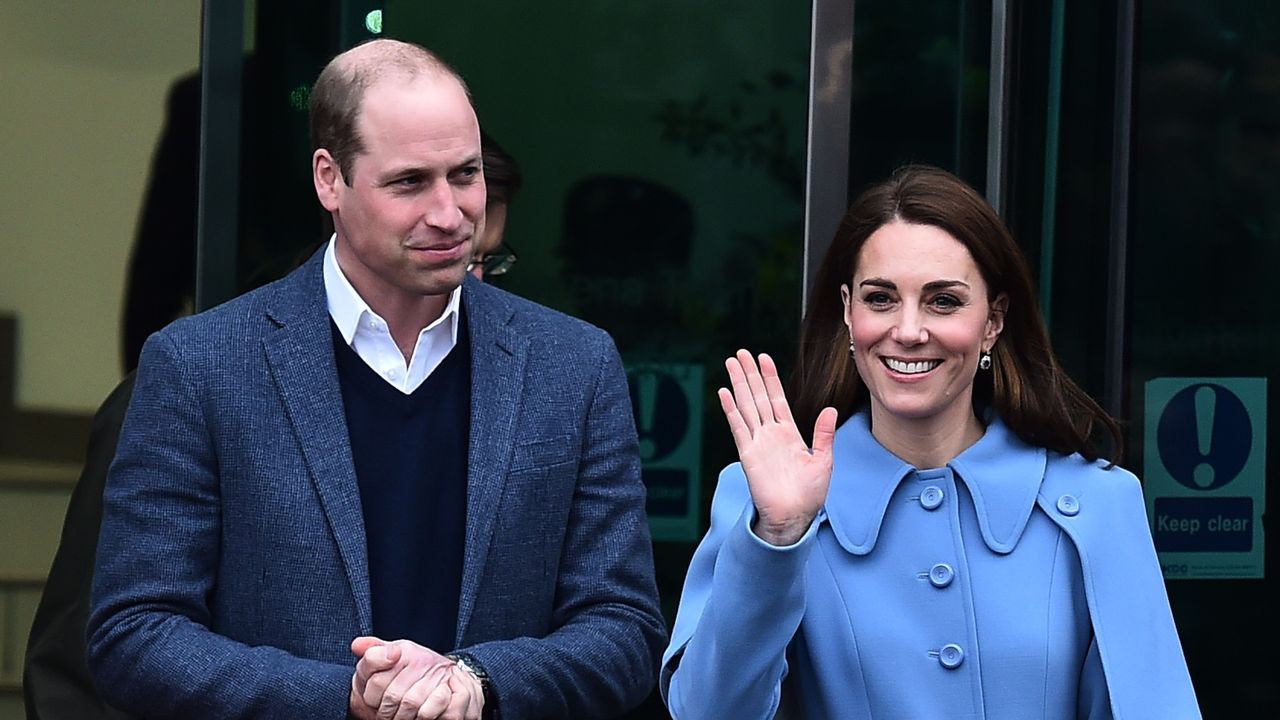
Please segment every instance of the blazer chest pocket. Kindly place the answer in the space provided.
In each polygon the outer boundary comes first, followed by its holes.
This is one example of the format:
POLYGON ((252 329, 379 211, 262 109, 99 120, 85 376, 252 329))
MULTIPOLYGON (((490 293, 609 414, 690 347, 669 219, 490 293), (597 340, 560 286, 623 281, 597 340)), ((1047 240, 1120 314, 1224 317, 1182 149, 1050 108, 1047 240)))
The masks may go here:
POLYGON ((566 435, 526 442, 517 444, 514 448, 509 472, 514 473, 527 470, 547 467, 569 462, 575 459, 575 445, 572 438, 566 435))

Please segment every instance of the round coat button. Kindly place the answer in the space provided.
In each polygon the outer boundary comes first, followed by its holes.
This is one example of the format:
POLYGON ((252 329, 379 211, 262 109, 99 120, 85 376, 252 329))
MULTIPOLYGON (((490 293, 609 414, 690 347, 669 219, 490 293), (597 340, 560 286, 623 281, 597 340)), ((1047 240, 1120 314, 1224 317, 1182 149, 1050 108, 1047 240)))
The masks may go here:
POLYGON ((944 588, 950 585, 954 577, 954 571, 947 563, 938 563, 931 568, 929 574, 929 580, 936 588, 944 588))
POLYGON ((1056 506, 1060 513, 1066 516, 1074 516, 1078 514, 1080 507, 1078 499, 1069 494, 1064 494, 1057 499, 1056 506))
POLYGON ((942 504, 944 497, 944 493, 942 489, 936 486, 927 486, 920 495, 920 501, 923 507, 927 510, 934 510, 942 504))
POLYGON ((960 666, 964 660, 964 652, 962 648, 955 644, 947 644, 941 650, 939 654, 939 661, 946 669, 954 669, 960 666))

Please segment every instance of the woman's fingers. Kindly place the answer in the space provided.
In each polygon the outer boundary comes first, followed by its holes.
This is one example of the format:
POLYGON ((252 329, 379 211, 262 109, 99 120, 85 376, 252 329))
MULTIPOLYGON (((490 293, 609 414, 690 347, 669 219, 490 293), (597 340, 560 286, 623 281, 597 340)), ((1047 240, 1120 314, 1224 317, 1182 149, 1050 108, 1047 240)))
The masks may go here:
POLYGON ((725 363, 729 376, 733 399, 741 418, 751 434, 760 426, 761 420, 759 412, 752 396, 752 392, 743 366, 738 357, 729 357, 725 363))
POLYGON ((776 364, 768 354, 760 354, 758 361, 746 349, 742 349, 727 359, 725 363, 729 376, 731 389, 719 388, 718 396, 740 454, 763 426, 776 424, 794 428, 794 422, 776 364))
POLYGON ((832 450, 838 413, 834 407, 826 407, 820 413, 815 422, 812 451, 815 456, 829 456, 832 450))
POLYGON ((752 438, 752 432, 747 426, 734 400, 733 394, 727 388, 721 388, 716 392, 730 428, 733 439, 740 455, 752 438))
POLYGON ((775 364, 770 355, 762 353, 759 357, 761 374, 773 416, 778 422, 787 423, 794 423, 782 384, 775 364))
POLYGON ((751 353, 744 349, 740 349, 735 355, 741 365, 746 377, 748 387, 751 392, 751 398, 762 424, 775 422, 775 417, 768 393, 766 389, 764 380, 751 353))

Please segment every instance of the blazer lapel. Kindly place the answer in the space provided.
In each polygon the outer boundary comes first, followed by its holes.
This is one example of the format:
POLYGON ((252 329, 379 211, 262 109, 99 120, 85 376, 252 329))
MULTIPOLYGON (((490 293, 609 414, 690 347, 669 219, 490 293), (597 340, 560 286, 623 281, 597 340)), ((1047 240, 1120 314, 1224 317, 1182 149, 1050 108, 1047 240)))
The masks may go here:
POLYGON ((268 315, 279 328, 263 339, 266 358, 338 548, 356 601, 362 633, 373 631, 365 529, 335 359, 323 280, 323 249, 281 283, 279 295, 268 315))
POLYGON ((468 277, 463 287, 463 304, 467 317, 471 347, 471 411, 468 462, 467 514, 462 585, 459 600, 457 639, 461 643, 474 609, 478 588, 483 575, 515 440, 515 425, 521 403, 529 341, 508 326, 515 311, 500 293, 468 277))

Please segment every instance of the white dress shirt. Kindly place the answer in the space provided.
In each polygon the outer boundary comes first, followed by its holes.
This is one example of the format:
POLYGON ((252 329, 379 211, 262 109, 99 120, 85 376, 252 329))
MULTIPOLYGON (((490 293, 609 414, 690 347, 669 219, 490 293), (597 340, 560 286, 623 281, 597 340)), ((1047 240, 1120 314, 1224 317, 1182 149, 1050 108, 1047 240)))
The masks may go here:
POLYGON ((335 249, 336 235, 329 241, 324 260, 324 281, 329 313, 345 342, 352 347, 362 360, 390 384, 406 394, 415 391, 456 345, 461 287, 453 289, 442 315, 421 331, 408 364, 394 341, 386 321, 371 309, 350 283, 337 262, 335 249))

